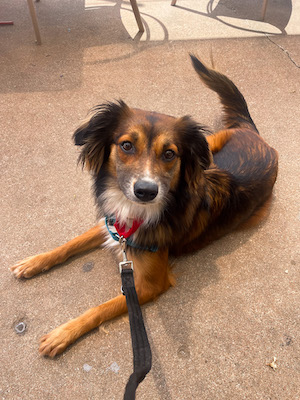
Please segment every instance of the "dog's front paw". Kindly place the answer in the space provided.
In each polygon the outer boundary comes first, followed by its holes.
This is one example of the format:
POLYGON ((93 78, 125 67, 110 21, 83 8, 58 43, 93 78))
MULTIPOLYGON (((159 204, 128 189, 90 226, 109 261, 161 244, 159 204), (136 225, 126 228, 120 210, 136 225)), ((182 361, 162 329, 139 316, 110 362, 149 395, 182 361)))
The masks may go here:
POLYGON ((51 266, 50 258, 47 252, 39 255, 29 257, 19 262, 10 268, 11 272, 18 278, 30 278, 35 275, 50 268, 51 266))
POLYGON ((69 322, 55 329, 46 335, 43 336, 40 340, 40 345, 39 350, 40 354, 44 356, 48 356, 52 358, 61 353, 72 343, 76 340, 73 330, 69 322))

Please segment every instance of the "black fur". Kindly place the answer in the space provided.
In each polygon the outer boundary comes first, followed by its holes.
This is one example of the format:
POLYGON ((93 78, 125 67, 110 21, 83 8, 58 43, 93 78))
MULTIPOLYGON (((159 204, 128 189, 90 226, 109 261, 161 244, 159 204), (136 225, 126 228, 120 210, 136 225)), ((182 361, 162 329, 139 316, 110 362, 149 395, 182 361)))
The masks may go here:
POLYGON ((84 163, 88 163, 92 172, 97 172, 101 167, 102 163, 106 161, 109 155, 110 146, 113 144, 113 133, 119 123, 121 116, 129 112, 128 106, 121 100, 115 103, 109 102, 96 106, 92 111, 95 113, 89 121, 86 126, 78 128, 73 135, 75 145, 83 146, 79 157, 79 161, 84 167, 84 163))

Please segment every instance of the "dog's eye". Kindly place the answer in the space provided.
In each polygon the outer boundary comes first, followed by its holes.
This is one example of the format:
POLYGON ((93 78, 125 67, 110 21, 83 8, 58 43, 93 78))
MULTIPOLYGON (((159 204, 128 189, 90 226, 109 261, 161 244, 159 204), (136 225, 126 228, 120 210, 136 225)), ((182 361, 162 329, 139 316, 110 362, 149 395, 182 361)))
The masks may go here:
POLYGON ((134 149, 133 144, 129 141, 125 141, 120 144, 120 145, 123 151, 127 153, 132 153, 134 149))
POLYGON ((163 154, 163 156, 164 160, 169 161, 173 160, 176 154, 173 150, 170 149, 166 150, 163 154))

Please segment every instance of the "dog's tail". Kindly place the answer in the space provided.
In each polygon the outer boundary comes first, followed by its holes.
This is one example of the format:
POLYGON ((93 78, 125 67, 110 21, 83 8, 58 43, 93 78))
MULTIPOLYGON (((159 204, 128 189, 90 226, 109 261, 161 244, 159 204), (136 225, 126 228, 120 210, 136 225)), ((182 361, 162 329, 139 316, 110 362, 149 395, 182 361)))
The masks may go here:
POLYGON ((245 126, 253 128, 258 132, 256 127, 251 117, 245 100, 242 94, 231 80, 221 73, 207 67, 196 57, 191 54, 190 55, 194 68, 204 84, 217 93, 223 106, 224 114, 223 123, 224 121, 224 128, 228 129, 242 127, 246 127, 245 126))

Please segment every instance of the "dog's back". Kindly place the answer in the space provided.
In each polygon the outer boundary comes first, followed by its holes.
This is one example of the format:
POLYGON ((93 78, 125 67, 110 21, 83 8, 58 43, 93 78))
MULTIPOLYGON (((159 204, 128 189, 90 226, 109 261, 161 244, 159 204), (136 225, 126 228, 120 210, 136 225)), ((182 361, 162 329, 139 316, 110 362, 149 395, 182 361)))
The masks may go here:
POLYGON ((278 162, 278 158, 277 151, 268 145, 259 135, 259 133, 250 115, 247 104, 242 94, 232 81, 224 75, 219 72, 208 68, 197 59, 196 57, 192 56, 193 65, 201 80, 211 89, 217 93, 223 106, 224 114, 223 120, 225 129, 230 131, 230 139, 222 148, 222 149, 214 154, 214 162, 219 168, 229 172, 233 176, 236 183, 245 189, 255 190, 256 195, 263 190, 262 201, 269 196, 275 182, 277 174, 278 162))
MULTIPOLYGON (((210 219, 206 227, 198 237, 191 242, 186 242, 182 251, 187 252, 196 250, 211 241, 221 236, 242 224, 258 211, 271 196, 273 187, 276 180, 278 167, 278 153, 262 139, 250 115, 245 99, 233 82, 223 74, 207 67, 194 56, 190 56, 194 67, 203 83, 218 94, 224 111, 223 119, 224 129, 207 138, 209 144, 213 154, 213 164, 204 172, 207 184, 206 189, 210 203, 210 219)), ((196 224, 201 222, 196 219, 196 224)))
POLYGON ((254 189, 257 195, 258 186, 263 186, 265 194, 263 195, 268 197, 276 180, 278 165, 278 158, 277 151, 268 145, 259 135, 259 133, 250 115, 245 99, 236 86, 229 78, 217 71, 208 68, 195 57, 191 56, 194 68, 202 80, 207 86, 218 94, 223 107, 224 114, 223 119, 224 127, 229 133, 230 138, 220 151, 215 152, 214 157, 214 163, 221 169, 227 171, 231 174, 238 185, 244 188, 254 189), (269 191, 265 186, 269 186, 269 191))

